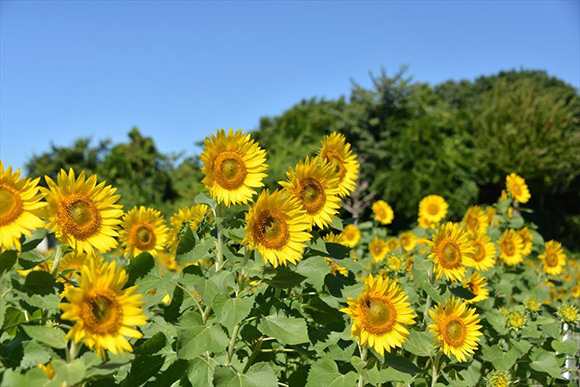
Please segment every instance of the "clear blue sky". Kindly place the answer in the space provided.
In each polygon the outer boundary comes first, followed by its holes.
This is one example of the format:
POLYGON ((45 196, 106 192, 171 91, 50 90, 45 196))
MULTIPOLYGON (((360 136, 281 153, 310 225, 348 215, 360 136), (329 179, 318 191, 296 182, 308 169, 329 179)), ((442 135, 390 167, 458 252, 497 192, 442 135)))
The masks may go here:
POLYGON ((335 98, 349 93, 351 79, 369 85, 368 71, 378 72, 383 65, 390 72, 407 63, 416 80, 436 83, 449 79, 473 79, 480 75, 514 68, 543 69, 575 86, 580 87, 580 9, 578 1, 402 2, 281 2, 94 1, 0 1, 0 159, 19 168, 33 153, 48 150, 50 141, 65 146, 78 136, 91 136, 95 139, 110 137, 116 142, 124 141, 131 126, 138 126, 144 134, 153 136, 161 152, 199 153, 193 143, 221 127, 255 129, 261 116, 278 114, 304 97, 335 98))

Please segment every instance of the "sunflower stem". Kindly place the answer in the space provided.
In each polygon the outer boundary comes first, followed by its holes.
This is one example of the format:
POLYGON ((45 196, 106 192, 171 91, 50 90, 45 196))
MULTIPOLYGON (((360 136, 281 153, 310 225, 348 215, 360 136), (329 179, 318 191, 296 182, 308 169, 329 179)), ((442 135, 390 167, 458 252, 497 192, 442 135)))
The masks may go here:
MULTIPOLYGON (((423 321, 423 325, 426 325, 427 321, 427 317, 429 313, 429 310, 431 306, 431 298, 429 294, 427 294, 427 298, 426 300, 424 314, 423 321)), ((434 281, 435 273, 433 270, 433 273, 430 275, 429 280, 430 285, 432 286, 434 285, 434 281)))
POLYGON ((69 362, 73 361, 76 357, 78 354, 80 348, 78 344, 73 340, 71 340, 71 343, 69 349, 69 362))
POLYGON ((218 204, 214 212, 214 217, 216 222, 217 232, 217 239, 216 244, 217 248, 216 265, 216 272, 220 270, 223 266, 223 231, 218 221, 218 219, 221 214, 220 207, 222 207, 218 204))
POLYGON ((228 366, 231 364, 231 360, 233 356, 235 346, 237 339, 238 334, 241 326, 241 324, 237 324, 233 329, 231 339, 229 343, 228 350, 227 358, 226 362, 226 366, 228 366))
POLYGON ((258 341, 251 354, 242 372, 242 373, 246 373, 249 369, 253 362, 260 352, 264 339, 263 337, 258 340, 258 341))
POLYGON ((432 378, 431 387, 433 387, 436 385, 439 374, 439 370, 440 360, 442 355, 442 351, 439 351, 436 356, 432 364, 432 378))
POLYGON ((58 269, 62 258, 63 252, 62 247, 60 243, 58 243, 56 249, 53 266, 51 274, 55 277, 58 272, 58 269))
MULTIPOLYGON (((359 344, 359 347, 360 357, 363 362, 363 367, 367 366, 366 365, 367 349, 366 345, 365 347, 361 347, 359 344)), ((357 386, 359 387, 363 387, 364 385, 364 379, 362 374, 363 373, 359 374, 359 377, 357 386)))

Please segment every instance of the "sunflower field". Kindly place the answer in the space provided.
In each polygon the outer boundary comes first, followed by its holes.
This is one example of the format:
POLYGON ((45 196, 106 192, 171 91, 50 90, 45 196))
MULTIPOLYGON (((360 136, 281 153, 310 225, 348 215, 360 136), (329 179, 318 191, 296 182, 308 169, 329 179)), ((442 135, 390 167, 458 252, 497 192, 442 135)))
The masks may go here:
POLYGON ((166 219, 158 209, 146 207, 122 208, 116 189, 94 175, 62 170, 54 180, 47 176, 27 178, 0 162, 0 386, 333 386, 508 386, 513 385, 578 386, 580 272, 578 259, 556 240, 545 241, 535 225, 526 221, 531 194, 523 177, 510 173, 495 205, 470 207, 461 219, 448 219, 449 204, 436 192, 427 192, 417 205, 417 227, 395 235, 388 227, 396 216, 397 203, 378 200, 372 205, 373 219, 341 219, 343 202, 356 188, 360 163, 342 134, 334 133, 323 138, 318 152, 289 167, 285 176, 278 176, 278 190, 264 188, 264 179, 269 177, 266 152, 250 135, 229 129, 206 138, 201 159, 206 192, 191 198, 191 203, 166 219), (37 247, 46 239, 56 242, 45 252, 37 247))

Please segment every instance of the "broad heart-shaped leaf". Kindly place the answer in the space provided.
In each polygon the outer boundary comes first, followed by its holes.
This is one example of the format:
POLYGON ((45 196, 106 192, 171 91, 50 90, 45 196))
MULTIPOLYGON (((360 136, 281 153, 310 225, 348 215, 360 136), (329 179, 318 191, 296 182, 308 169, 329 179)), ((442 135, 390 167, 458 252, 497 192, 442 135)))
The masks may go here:
POLYGON ((268 279, 264 280, 267 284, 273 287, 283 289, 292 288, 304 281, 306 277, 296 272, 291 270, 283 266, 276 269, 276 274, 273 279, 268 279))
POLYGON ((507 371, 514 365, 517 360, 519 356, 519 350, 513 346, 508 352, 504 352, 498 345, 494 345, 490 347, 483 346, 482 351, 482 358, 487 361, 492 363, 495 369, 499 371, 507 371))
POLYGON ((40 242, 45 238, 47 233, 46 229, 42 228, 32 231, 31 236, 26 238, 24 242, 22 242, 21 247, 21 252, 25 252, 30 251, 37 247, 40 242))
POLYGON ((12 250, 8 250, 3 252, 0 254, 0 275, 1 275, 5 272, 7 272, 13 267, 17 260, 18 255, 16 251, 12 250))
POLYGON ((295 345, 305 343, 309 341, 306 323, 305 320, 293 317, 286 317, 279 315, 270 315, 263 319, 258 326, 258 329, 265 335, 273 337, 282 343, 291 345, 295 345))
POLYGON ((497 212, 500 214, 506 214, 510 205, 511 205, 512 200, 510 199, 502 200, 500 199, 497 206, 497 212))
POLYGON ((226 327, 230 333, 231 333, 235 325, 240 323, 250 312, 254 303, 254 297, 230 298, 222 294, 218 294, 214 299, 214 309, 220 323, 226 327))
POLYGON ((351 362, 357 371, 362 374, 365 382, 373 384, 377 384, 389 382, 403 382, 407 384, 411 383, 412 377, 410 374, 398 371, 390 367, 386 369, 379 370, 376 368, 366 368, 364 362, 358 357, 352 357, 351 362))
POLYGON ((419 332, 412 330, 410 333, 409 338, 403 345, 404 349, 415 355, 420 356, 430 356, 434 354, 435 350, 434 344, 435 340, 432 335, 428 332, 419 332))
POLYGON ((531 358, 534 360, 530 363, 530 367, 536 371, 546 373, 555 378, 560 378, 562 372, 557 358, 553 353, 547 352, 541 349, 537 349, 532 352, 531 358))
MULTIPOLYGON (((213 307, 213 300, 216 295, 220 293, 218 286, 213 279, 206 279, 203 277, 192 277, 190 285, 192 285, 199 294, 206 305, 213 307)), ((191 290, 191 286, 186 285, 187 288, 191 290)), ((186 280, 181 282, 185 284, 186 280)))
POLYGON ((34 340, 27 340, 22 343, 23 351, 23 357, 20 366, 23 369, 27 369, 33 367, 37 367, 38 364, 44 364, 48 363, 51 359, 51 357, 55 355, 53 351, 48 348, 43 344, 34 340))
POLYGON ((66 347, 65 332, 59 328, 54 327, 26 325, 21 325, 27 335, 31 337, 31 339, 39 341, 48 345, 54 348, 62 349, 66 347))
POLYGON ((211 357, 207 357, 203 355, 189 362, 188 378, 192 386, 212 386, 214 378, 214 370, 220 365, 217 361, 211 357))
POLYGON ((165 346, 167 341, 166 337, 163 333, 159 332, 154 335, 146 340, 140 345, 134 347, 134 351, 135 355, 149 355, 154 354, 161 350, 165 346))
MULTIPOLYGON (((216 240, 214 237, 209 237, 199 242, 199 243, 188 249, 186 245, 182 246, 181 241, 178 248, 178 252, 176 258, 177 262, 182 264, 193 263, 208 257, 211 249, 215 244, 216 240), (180 252, 179 247, 183 247, 184 251, 180 252)), ((188 227, 188 232, 191 233, 191 231, 188 227)), ((184 238, 187 237, 187 232, 186 235, 184 238)), ((182 238, 182 243, 184 240, 182 238)))
POLYGON ((576 354, 578 345, 577 341, 573 339, 569 339, 565 341, 561 341, 558 339, 554 339, 551 344, 552 348, 558 352, 559 353, 563 353, 568 355, 573 356, 576 354))
POLYGON ((331 358, 325 357, 313 364, 309 372, 306 387, 350 387, 355 386, 358 378, 357 374, 351 371, 344 375, 340 373, 336 364, 331 358))
POLYGON ((465 288, 461 286, 450 287, 450 291, 454 296, 468 300, 475 298, 475 294, 472 293, 472 292, 465 288))
POLYGON ((312 284, 316 290, 322 290, 324 283, 325 276, 329 273, 329 267, 327 263, 325 258, 321 256, 313 256, 305 259, 300 262, 297 267, 296 272, 301 275, 306 277, 306 282, 312 284))
POLYGON ((24 374, 21 374, 18 370, 6 369, 3 374, 2 386, 23 386, 46 387, 59 387, 60 383, 56 379, 50 380, 44 371, 36 367, 34 367, 24 374))
POLYGON ((204 204, 208 205, 211 209, 215 209, 217 205, 217 201, 215 198, 211 198, 207 196, 207 195, 203 193, 199 193, 194 199, 195 204, 204 204))
POLYGON ((406 358, 396 355, 389 353, 385 353, 384 356, 386 364, 399 371, 405 373, 413 375, 416 374, 421 373, 423 370, 418 367, 412 362, 406 358))
POLYGON ((125 269, 129 277, 129 279, 126 286, 132 286, 138 278, 146 276, 151 270, 155 266, 155 262, 153 257, 148 253, 145 252, 140 254, 136 257, 131 259, 129 265, 125 269))
POLYGON ((78 359, 71 361, 73 362, 68 363, 60 359, 55 359, 52 363, 55 370, 55 376, 56 380, 61 381, 66 381, 70 385, 74 385, 82 381, 85 375, 85 365, 82 359, 78 359))
POLYGON ((26 277, 24 285, 23 290, 30 295, 36 294, 45 295, 54 293, 54 288, 55 280, 49 273, 42 271, 31 271, 26 277))
POLYGON ((220 327, 216 325, 212 326, 203 326, 196 326, 181 328, 178 332, 178 346, 177 357, 182 359, 191 360, 208 351, 218 353, 225 351, 228 344, 228 338, 220 327))
POLYGON ((258 363, 249 368, 246 373, 242 373, 236 372, 230 368, 226 367, 220 366, 215 369, 214 384, 217 387, 276 387, 278 384, 277 376, 270 366, 266 363, 258 363))

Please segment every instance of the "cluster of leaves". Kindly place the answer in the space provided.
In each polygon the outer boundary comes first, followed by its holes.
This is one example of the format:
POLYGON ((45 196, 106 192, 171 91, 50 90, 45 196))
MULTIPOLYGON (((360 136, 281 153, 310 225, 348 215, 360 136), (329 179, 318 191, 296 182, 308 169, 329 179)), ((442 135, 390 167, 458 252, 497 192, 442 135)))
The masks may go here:
MULTIPOLYGON (((298 265, 274 268, 265 264, 257 252, 248 250, 240 244, 244 236, 244 210, 240 207, 230 209, 225 218, 217 216, 194 230, 188 229, 182 234, 175 258, 182 270, 174 272, 164 270, 151 255, 144 253, 127 262, 115 252, 104 258, 124 263, 129 276, 128 286, 137 285, 142 294, 148 323, 142 327, 143 337, 133 343, 134 352, 124 356, 109 354, 105 361, 83 346, 78 352, 64 337, 71 323, 61 319, 58 306, 63 288, 63 274, 56 276, 45 269, 50 258, 33 250, 46 234, 41 229, 25 241, 21 253, 6 251, 0 257, 1 385, 22 385, 153 386, 324 386, 383 385, 429 385, 433 380, 432 366, 437 349, 434 337, 428 331, 430 300, 441 303, 453 296, 471 300, 473 294, 460 286, 451 286, 443 280, 432 281, 433 264, 422 244, 411 251, 395 250, 394 255, 415 260, 408 271, 382 273, 386 262, 375 263, 366 249, 375 236, 386 237, 388 232, 369 221, 358 224, 363 236, 354 250, 339 244, 324 242, 316 232, 298 265), (340 310, 349 298, 356 298, 363 289, 362 277, 370 273, 397 277, 419 317, 402 348, 382 356, 370 348, 368 357, 361 356, 361 349, 351 336, 351 320, 340 310), (346 275, 330 274, 327 258, 348 270, 346 275), (52 379, 37 365, 50 363, 55 371, 52 379), (225 264, 218 268, 212 264, 218 255, 223 255, 225 264)), ((491 297, 477 304, 485 335, 473 358, 465 364, 446 358, 441 367, 437 385, 463 386, 480 384, 489 371, 509 371, 512 378, 522 385, 537 383, 548 385, 567 383, 562 373, 570 366, 564 362, 578 362, 577 343, 565 335, 564 326, 558 322, 551 288, 564 285, 565 279, 547 277, 531 265, 506 266, 499 264, 487 273, 491 297), (527 324, 519 331, 509 330, 501 308, 518 309, 529 296, 544 304, 539 313, 529 314, 527 324)), ((497 205, 496 226, 489 232, 496 240, 503 229, 524 227, 525 223, 521 214, 510 210, 511 200, 501 200, 497 205)), ((542 251, 544 241, 540 234, 533 230, 533 258, 542 251)), ((214 214, 219 214, 216 201, 201 194, 194 201, 208 205, 214 214)), ((429 230, 418 228, 411 230, 417 238, 429 238, 429 230)), ((341 233, 343 223, 336 218, 329 231, 341 233)))

